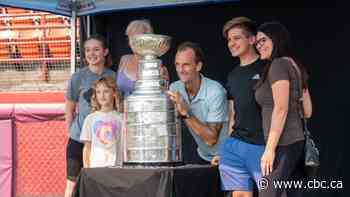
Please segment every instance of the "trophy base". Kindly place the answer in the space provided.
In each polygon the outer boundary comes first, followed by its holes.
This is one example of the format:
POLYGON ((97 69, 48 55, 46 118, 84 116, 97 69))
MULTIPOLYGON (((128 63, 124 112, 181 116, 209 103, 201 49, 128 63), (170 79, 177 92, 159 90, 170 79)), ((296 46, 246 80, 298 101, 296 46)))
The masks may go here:
POLYGON ((147 167, 151 168, 166 167, 176 167, 184 165, 184 163, 182 162, 123 162, 123 167, 133 167, 137 168, 138 167, 143 168, 147 167))

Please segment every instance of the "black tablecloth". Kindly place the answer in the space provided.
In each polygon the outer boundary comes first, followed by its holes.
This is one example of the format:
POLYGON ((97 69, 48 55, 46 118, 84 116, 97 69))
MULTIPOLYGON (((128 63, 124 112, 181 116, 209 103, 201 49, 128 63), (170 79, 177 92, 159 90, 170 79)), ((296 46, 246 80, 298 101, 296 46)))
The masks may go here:
POLYGON ((209 165, 184 165, 186 166, 172 167, 148 167, 136 168, 132 167, 116 168, 96 168, 82 169, 81 173, 78 179, 77 185, 74 191, 74 196, 77 197, 222 197, 223 194, 220 190, 218 169, 209 165))

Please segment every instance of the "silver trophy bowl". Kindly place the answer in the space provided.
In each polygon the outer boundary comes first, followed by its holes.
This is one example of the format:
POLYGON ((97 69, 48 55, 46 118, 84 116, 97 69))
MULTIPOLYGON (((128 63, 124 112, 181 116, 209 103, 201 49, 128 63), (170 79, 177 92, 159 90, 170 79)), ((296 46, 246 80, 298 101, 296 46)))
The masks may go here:
POLYGON ((169 51, 170 45, 171 37, 162 35, 148 34, 141 34, 131 38, 130 45, 134 52, 143 58, 139 61, 137 80, 132 94, 125 99, 125 105, 126 127, 124 138, 124 151, 123 155, 124 161, 124 165, 178 165, 182 163, 181 130, 180 122, 176 116, 175 107, 164 92, 167 88, 162 85, 162 80, 160 76, 160 67, 162 64, 161 60, 156 58, 169 51))
POLYGON ((146 58, 146 60, 148 56, 152 56, 159 57, 166 53, 169 50, 171 41, 171 37, 163 35, 153 34, 140 34, 132 37, 130 41, 130 45, 134 53, 135 53, 146 58))

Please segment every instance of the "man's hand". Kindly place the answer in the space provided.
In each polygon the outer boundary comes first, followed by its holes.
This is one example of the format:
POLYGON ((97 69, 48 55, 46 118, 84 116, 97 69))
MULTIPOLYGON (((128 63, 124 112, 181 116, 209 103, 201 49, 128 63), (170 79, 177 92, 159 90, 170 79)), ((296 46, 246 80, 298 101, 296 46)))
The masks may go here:
POLYGON ((223 122, 212 123, 208 123, 203 121, 201 121, 195 116, 189 116, 188 105, 184 102, 183 98, 179 92, 166 91, 169 96, 169 99, 173 102, 177 111, 178 115, 186 117, 184 120, 184 122, 189 129, 194 133, 200 137, 203 141, 205 143, 210 147, 214 146, 218 141, 220 131, 223 125, 223 122))
POLYGON ((183 98, 179 92, 177 92, 167 91, 167 95, 168 94, 170 99, 174 104, 178 113, 183 116, 189 115, 188 114, 188 108, 185 102, 184 102, 183 98))
POLYGON ((220 165, 219 164, 219 159, 221 158, 217 155, 218 156, 214 156, 211 161, 211 165, 216 166, 220 165))

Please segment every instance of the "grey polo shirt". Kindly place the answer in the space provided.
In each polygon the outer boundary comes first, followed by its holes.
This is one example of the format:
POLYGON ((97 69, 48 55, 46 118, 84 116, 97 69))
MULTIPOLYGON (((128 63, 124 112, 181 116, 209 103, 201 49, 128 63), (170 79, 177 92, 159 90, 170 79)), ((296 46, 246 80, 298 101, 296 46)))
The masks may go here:
POLYGON ((103 72, 99 75, 93 72, 86 65, 85 67, 74 73, 71 78, 68 84, 66 95, 66 99, 77 103, 77 111, 74 118, 71 126, 69 130, 70 136, 73 140, 80 141, 80 135, 83 124, 85 118, 90 112, 90 98, 92 93, 91 89, 92 83, 96 80, 100 79, 101 77, 108 76, 115 78, 115 72, 108 68, 105 68, 103 72))

